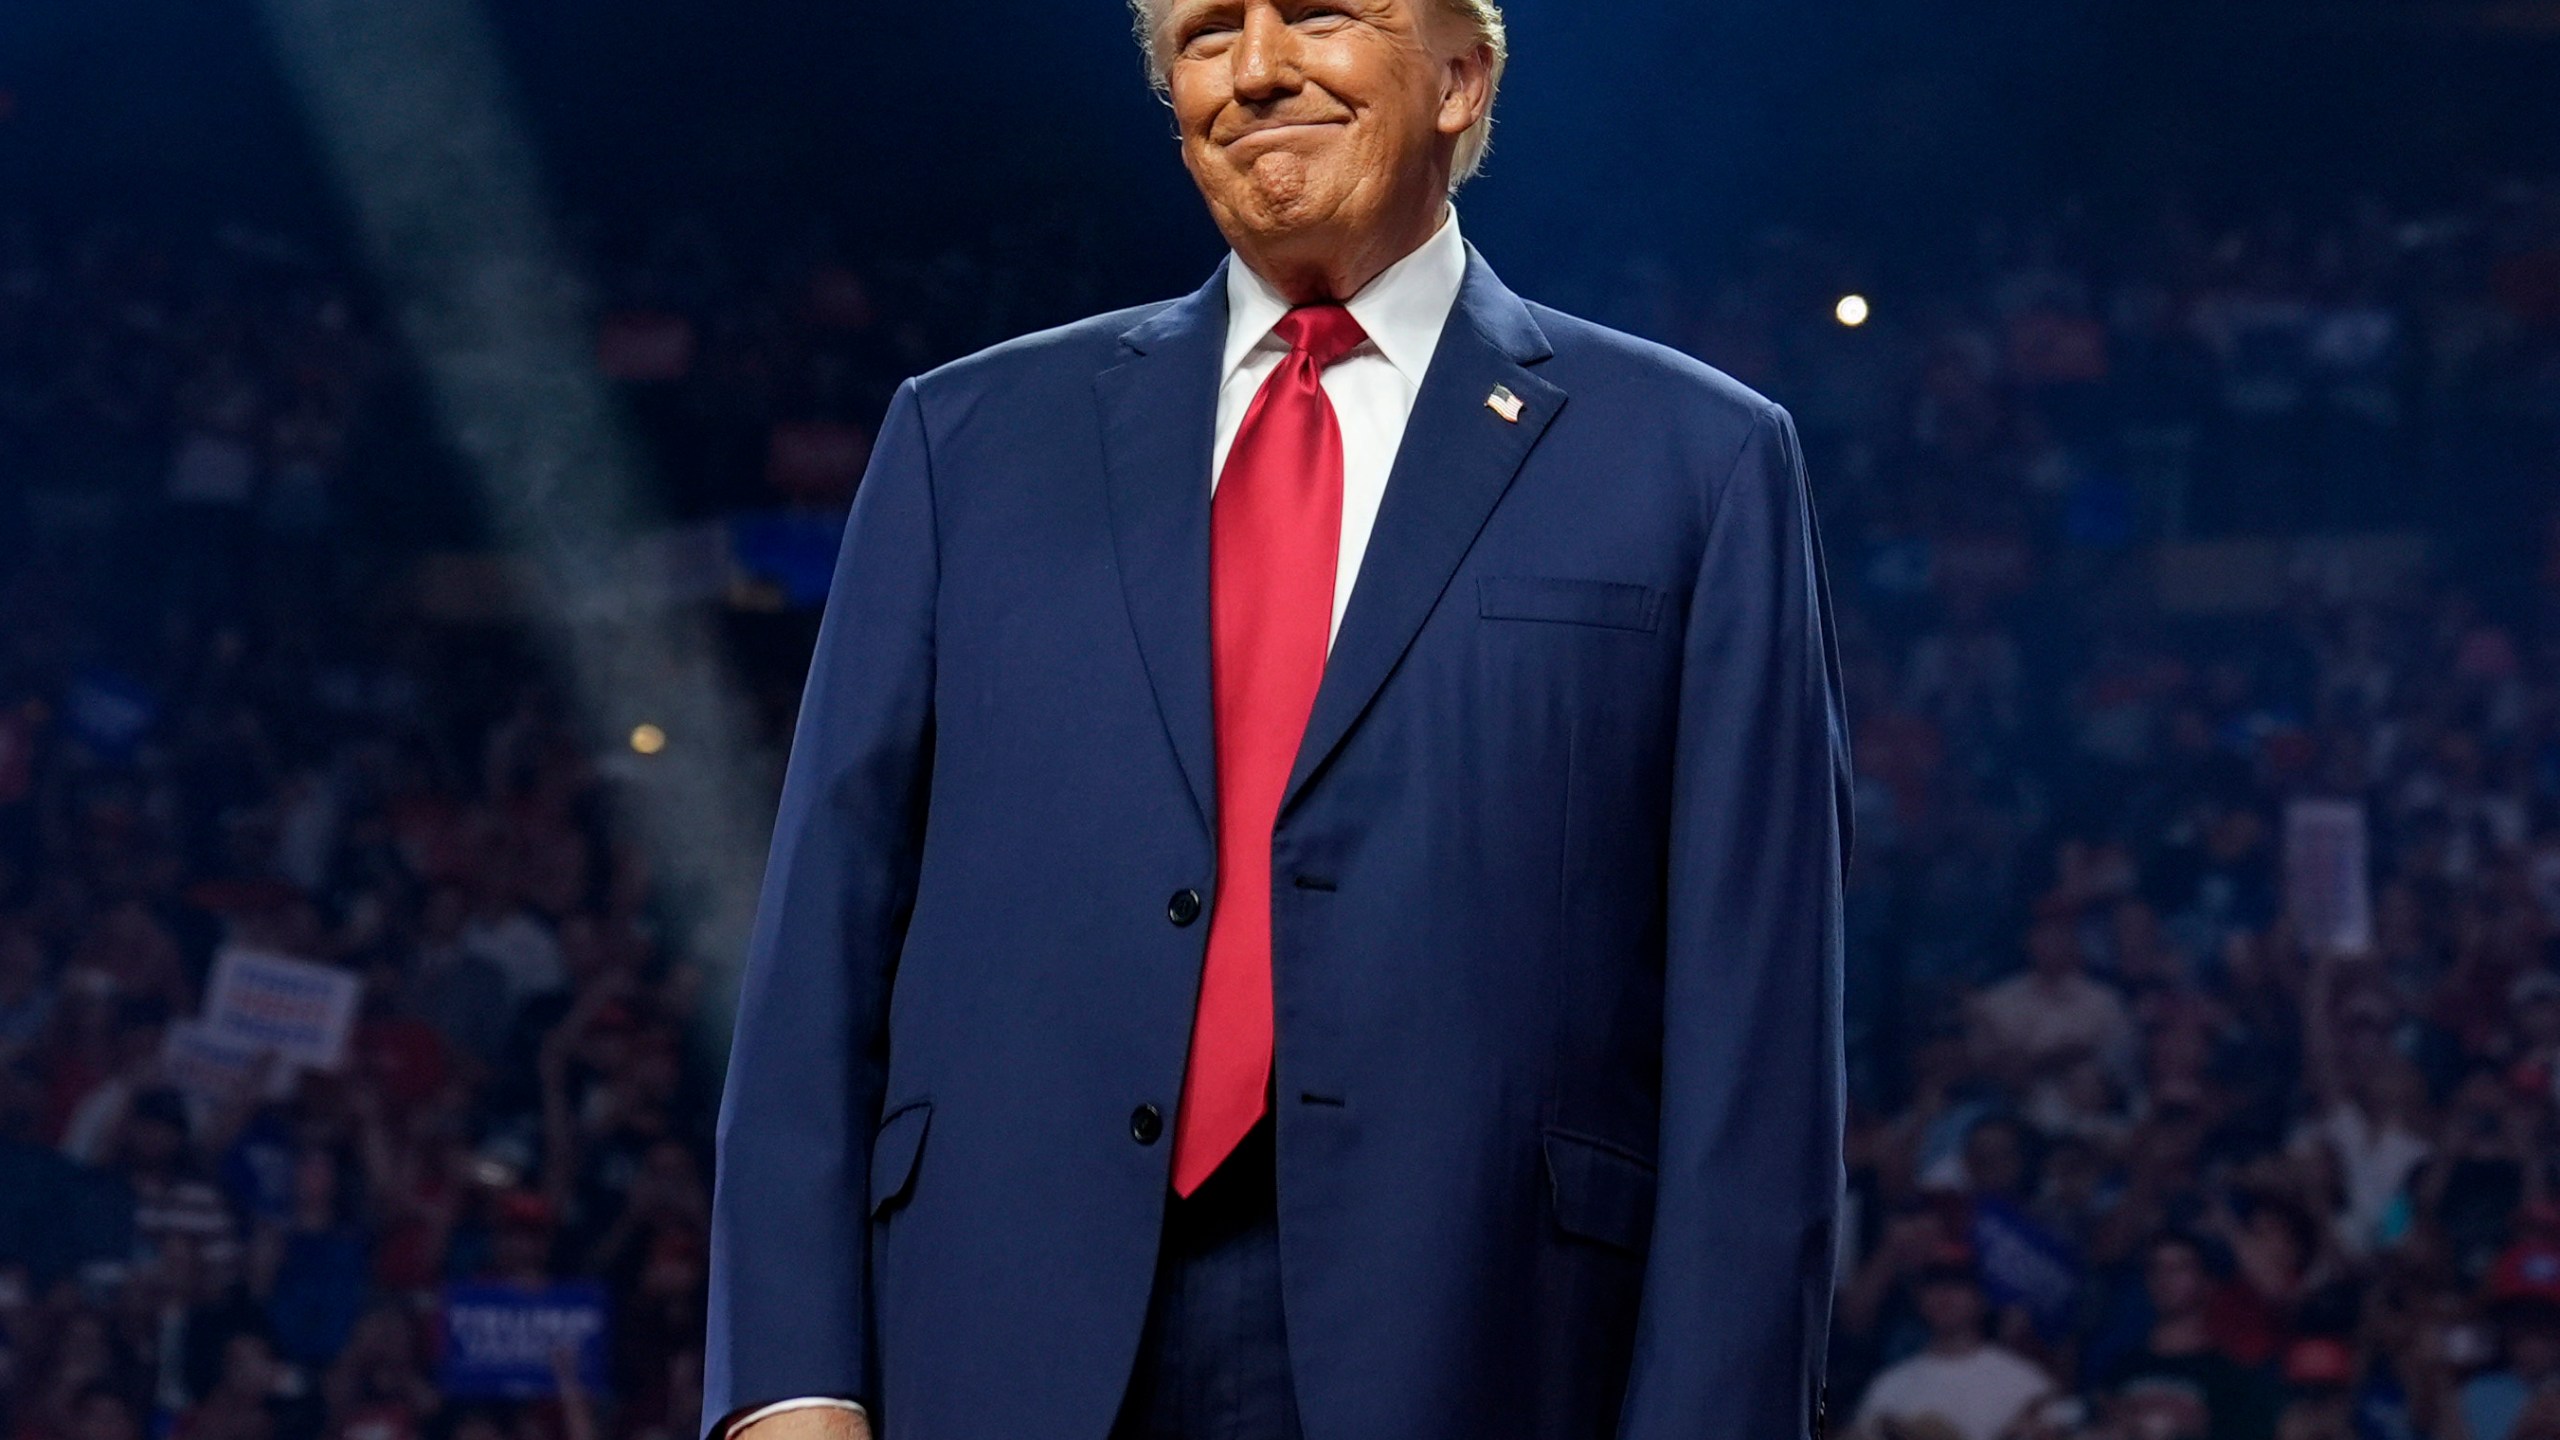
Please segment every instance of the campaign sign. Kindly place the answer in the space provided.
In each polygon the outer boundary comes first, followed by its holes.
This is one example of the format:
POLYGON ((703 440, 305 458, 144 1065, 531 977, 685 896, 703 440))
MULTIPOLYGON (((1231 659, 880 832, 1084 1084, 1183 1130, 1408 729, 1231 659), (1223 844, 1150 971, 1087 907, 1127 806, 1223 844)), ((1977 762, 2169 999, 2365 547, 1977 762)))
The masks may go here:
POLYGON ((2070 1248, 2029 1216, 1995 1197, 1977 1197, 1972 1210, 1971 1241, 1978 1257, 1979 1275, 1985 1295, 1997 1306, 2022 1306, 2039 1332, 2050 1337, 2067 1333, 2074 1313, 2081 1279, 2080 1268, 2070 1248))
MULTIPOLYGON (((230 1037, 201 1020, 188 1019, 173 1023, 165 1031, 160 1070, 164 1082, 190 1095, 217 1104, 235 1102, 248 1094, 259 1081, 265 1049, 230 1037)), ((290 1071, 279 1070, 268 1077, 269 1098, 280 1098, 289 1091, 290 1071)))
POLYGON ((234 1044, 271 1052, 295 1067, 334 1071, 343 1065, 358 1006, 361 982, 352 973, 270 952, 230 944, 217 955, 202 1017, 211 1031, 234 1044))
POLYGON ((537 1288, 492 1284, 456 1284, 445 1287, 441 1327, 442 1355, 438 1384, 447 1397, 478 1399, 517 1399, 556 1395, 555 1356, 565 1351, 574 1356, 578 1382, 592 1394, 607 1388, 607 1297, 600 1283, 582 1280, 537 1288))
POLYGON ((745 579, 768 588, 785 607, 796 610, 818 610, 825 601, 841 547, 846 518, 844 510, 794 509, 744 513, 730 517, 729 526, 734 571, 745 579))
POLYGON ((2373 904, 2369 880, 2367 815, 2361 801, 2298 798, 2287 806, 2284 861, 2287 906, 2302 943, 2331 953, 2354 954, 2369 950, 2374 942, 2373 904))
POLYGON ((93 749, 113 759, 124 759, 157 722, 160 710, 158 698, 150 688, 126 675, 96 668, 75 676, 63 693, 62 712, 70 731, 93 749))

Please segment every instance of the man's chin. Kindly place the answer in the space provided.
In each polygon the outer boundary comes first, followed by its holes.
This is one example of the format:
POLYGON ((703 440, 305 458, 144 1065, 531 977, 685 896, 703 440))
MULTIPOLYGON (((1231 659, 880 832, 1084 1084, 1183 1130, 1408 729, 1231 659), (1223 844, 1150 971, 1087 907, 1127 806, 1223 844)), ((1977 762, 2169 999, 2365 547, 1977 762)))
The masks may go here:
POLYGON ((1346 187, 1336 184, 1332 176, 1302 165, 1279 163, 1284 157, 1274 156, 1236 175, 1227 210, 1254 232, 1274 238, 1331 227, 1343 211, 1346 187))

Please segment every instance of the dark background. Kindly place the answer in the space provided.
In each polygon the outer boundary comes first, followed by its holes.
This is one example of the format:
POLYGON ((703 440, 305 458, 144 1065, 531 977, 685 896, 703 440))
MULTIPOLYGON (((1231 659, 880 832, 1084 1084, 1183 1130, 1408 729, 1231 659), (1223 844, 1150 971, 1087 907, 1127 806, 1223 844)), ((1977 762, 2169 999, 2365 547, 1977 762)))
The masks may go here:
MULTIPOLYGON (((1752 0, 1731 4, 1522 0, 1507 9, 1518 60, 1505 93, 1498 162, 1466 199, 1470 228, 1531 291, 1634 251, 1705 264, 1771 223, 1842 228, 1860 237, 1874 266, 1964 242, 1982 210, 2077 196, 2099 208, 2144 206, 2173 191, 2211 208, 2368 190, 2420 198, 2464 195, 2486 177, 2550 164, 2560 127, 2560 18, 2534 5, 1986 0, 1959 6, 1904 0, 1752 0)), ((1156 297, 1188 284, 1217 254, 1115 5, 834 5, 763 0, 711 7, 671 0, 517 2, 491 7, 564 206, 610 216, 677 209, 829 214, 867 245, 909 248, 1051 207, 1071 207, 1109 255, 1114 301, 1156 297)), ((0 178, 14 202, 309 224, 331 214, 331 194, 251 8, 234 0, 19 0, 0 15, 0 73, 16 112, 0 133, 0 178)))

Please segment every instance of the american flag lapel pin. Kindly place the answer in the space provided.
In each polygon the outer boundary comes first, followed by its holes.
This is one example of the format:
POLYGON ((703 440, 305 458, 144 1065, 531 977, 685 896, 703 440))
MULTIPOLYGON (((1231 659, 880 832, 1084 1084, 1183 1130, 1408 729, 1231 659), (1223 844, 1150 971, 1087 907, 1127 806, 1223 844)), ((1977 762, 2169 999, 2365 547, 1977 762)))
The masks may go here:
POLYGON ((1524 409, 1524 402, 1505 386, 1497 385, 1487 398, 1486 405, 1504 421, 1513 424, 1519 423, 1524 409))

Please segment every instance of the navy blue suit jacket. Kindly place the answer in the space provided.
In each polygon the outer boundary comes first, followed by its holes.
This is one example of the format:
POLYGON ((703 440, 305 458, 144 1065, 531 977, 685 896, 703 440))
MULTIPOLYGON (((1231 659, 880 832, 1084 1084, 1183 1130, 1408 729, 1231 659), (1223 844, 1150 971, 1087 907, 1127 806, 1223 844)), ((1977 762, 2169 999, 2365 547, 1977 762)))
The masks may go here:
MULTIPOLYGON (((1290 1349, 1306 1432, 1319 1440, 1714 1440, 1803 1435, 1818 1407, 1842 1172, 1841 893, 1850 832, 1846 731, 1815 518, 1786 413, 1685 356, 1521 301, 1471 252, 1467 279, 1413 413, 1272 839, 1279 1226, 1290 1349), (1515 424, 1485 403, 1498 385, 1524 402, 1515 424)), ((721 1114, 706 1417, 797 1395, 863 1399, 892 1440, 1104 1440, 1130 1373, 1153 1277, 1172 1152, 1132 1116, 1177 1103, 1208 925, 1171 919, 1169 897, 1215 889, 1208 472, 1226 312, 1224 273, 1188 299, 1107 316, 997 347, 902 387, 854 505, 785 784, 721 1114)))

